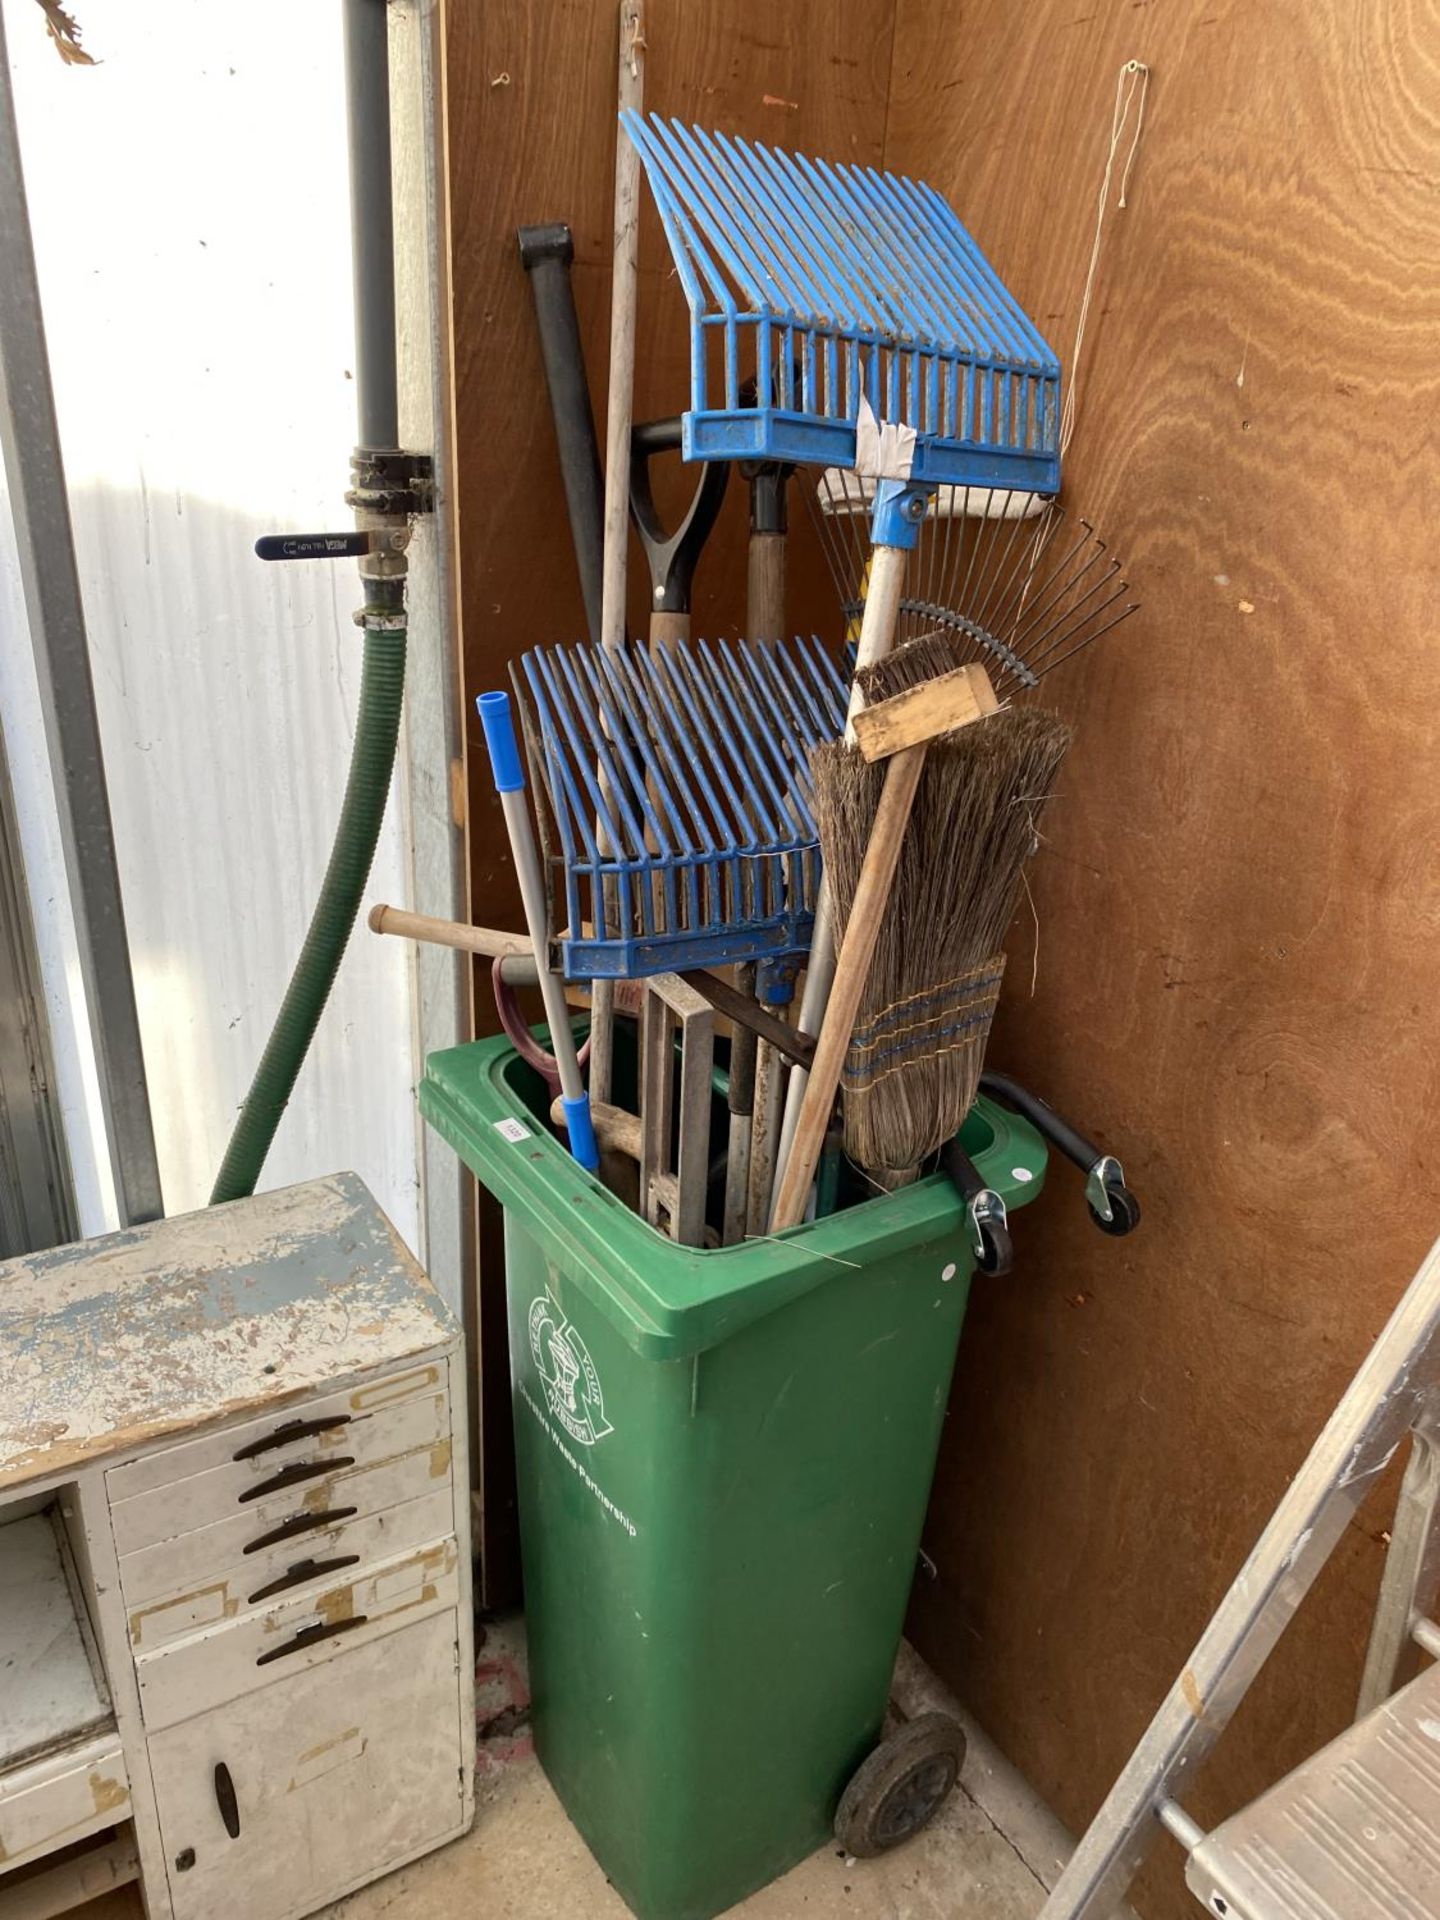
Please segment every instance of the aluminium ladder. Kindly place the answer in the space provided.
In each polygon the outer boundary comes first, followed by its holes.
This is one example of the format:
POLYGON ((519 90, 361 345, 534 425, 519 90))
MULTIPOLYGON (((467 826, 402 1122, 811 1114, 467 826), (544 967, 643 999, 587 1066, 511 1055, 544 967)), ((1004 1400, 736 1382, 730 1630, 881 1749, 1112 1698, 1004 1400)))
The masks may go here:
POLYGON ((1440 1246, 1437 1241, 1369 1353, 1050 1895, 1039 1920, 1109 1920, 1162 1825, 1186 1848, 1186 1880, 1201 1905, 1221 1920, 1440 1920, 1440 1663, 1396 1691, 1416 1649, 1440 1662, 1440 1629, 1433 1620, 1440 1585, 1440 1246), (1411 1442, 1368 1649, 1354 1725, 1290 1774, 1207 1835, 1175 1798, 1213 1746, 1367 1493, 1409 1433, 1411 1442))

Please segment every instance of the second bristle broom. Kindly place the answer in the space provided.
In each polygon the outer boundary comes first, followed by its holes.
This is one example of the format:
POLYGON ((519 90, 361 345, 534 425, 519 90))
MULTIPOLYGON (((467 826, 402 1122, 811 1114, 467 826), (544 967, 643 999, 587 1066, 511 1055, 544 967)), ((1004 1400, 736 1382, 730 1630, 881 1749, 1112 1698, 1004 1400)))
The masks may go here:
POLYGON ((838 1089, 843 1087, 846 1154, 883 1186, 902 1185, 960 1127, 974 1097, 1004 964, 1003 943, 1038 827, 1071 737, 1067 724, 1041 709, 999 709, 987 675, 979 665, 956 666, 958 647, 950 635, 918 638, 860 673, 859 686, 869 705, 855 716, 856 745, 826 744, 811 756, 822 847, 841 938, 834 984, 770 1224, 772 1233, 799 1224, 838 1089), (946 703, 945 692, 964 682, 973 705, 946 703))

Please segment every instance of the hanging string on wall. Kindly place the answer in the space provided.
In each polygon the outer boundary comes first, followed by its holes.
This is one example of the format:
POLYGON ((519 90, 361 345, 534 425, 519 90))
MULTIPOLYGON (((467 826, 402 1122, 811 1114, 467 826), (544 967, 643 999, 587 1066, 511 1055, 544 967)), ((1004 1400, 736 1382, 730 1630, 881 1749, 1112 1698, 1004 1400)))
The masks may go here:
POLYGON ((1134 107, 1134 130, 1120 179, 1117 212, 1127 208, 1127 191, 1143 129, 1150 68, 1142 61, 1130 58, 1119 69, 1107 154, 1097 201, 1095 229, 1078 317, 1062 414, 1060 444, 1062 459, 1069 446, 1076 426, 1081 358, 1111 196, 1117 158, 1134 107))

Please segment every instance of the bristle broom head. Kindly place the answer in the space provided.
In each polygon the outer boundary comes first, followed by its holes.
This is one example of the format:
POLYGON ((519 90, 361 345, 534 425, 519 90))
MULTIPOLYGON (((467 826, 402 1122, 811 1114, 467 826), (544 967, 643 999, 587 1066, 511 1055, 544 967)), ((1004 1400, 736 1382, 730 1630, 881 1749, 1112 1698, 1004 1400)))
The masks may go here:
MULTIPOLYGON (((863 1168, 914 1169, 956 1132, 973 1102, 1004 962, 1003 944, 1017 901, 1025 862, 1037 845, 1038 826, 1072 737, 1069 727, 1051 712, 1030 708, 1001 710, 930 745, 842 1077, 846 1153, 863 1168)), ((867 764, 854 749, 833 742, 812 753, 817 823, 841 944, 885 777, 884 763, 867 764)), ((932 652, 922 673, 929 635, 864 670, 869 696, 883 699, 955 663, 932 652)))

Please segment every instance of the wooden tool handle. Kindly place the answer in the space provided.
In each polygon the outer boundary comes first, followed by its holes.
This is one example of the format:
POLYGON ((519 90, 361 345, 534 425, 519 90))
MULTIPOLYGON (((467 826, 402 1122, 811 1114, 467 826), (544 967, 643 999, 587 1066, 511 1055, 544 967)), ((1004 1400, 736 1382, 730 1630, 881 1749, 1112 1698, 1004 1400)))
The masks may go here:
POLYGON ((691 630, 691 615, 689 611, 674 611, 658 609, 651 612, 648 625, 648 643, 651 653, 689 639, 691 630))
POLYGON ((786 537, 785 533, 751 532, 747 553, 747 638, 780 641, 784 636, 786 572, 786 537))
POLYGON ((378 934, 396 935, 467 952, 491 959, 508 956, 533 957, 534 949, 528 936, 451 921, 398 909, 382 903, 373 907, 366 920, 370 930, 378 934))
POLYGON ((776 1234, 801 1222, 823 1145, 846 1053, 898 865, 901 848, 928 749, 923 745, 905 750, 891 758, 848 921, 792 1145, 774 1203, 769 1230, 776 1234))
POLYGON ((921 683, 876 704, 865 706, 853 714, 851 724, 859 751, 867 762, 877 761, 997 712, 999 704, 984 665, 971 663, 921 683))

